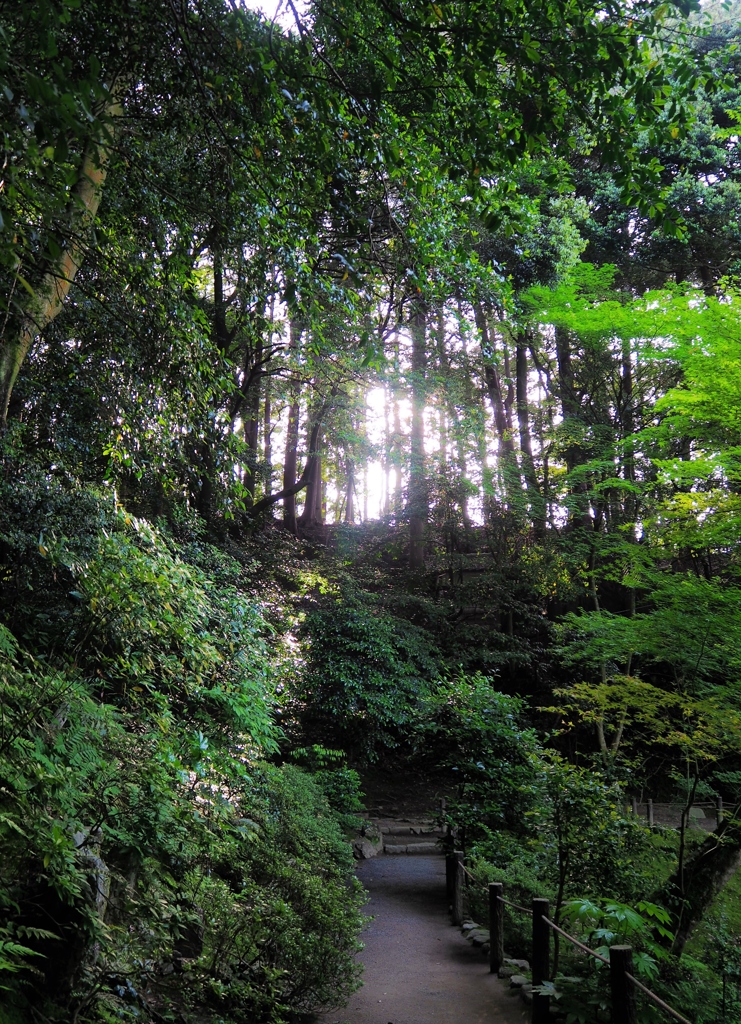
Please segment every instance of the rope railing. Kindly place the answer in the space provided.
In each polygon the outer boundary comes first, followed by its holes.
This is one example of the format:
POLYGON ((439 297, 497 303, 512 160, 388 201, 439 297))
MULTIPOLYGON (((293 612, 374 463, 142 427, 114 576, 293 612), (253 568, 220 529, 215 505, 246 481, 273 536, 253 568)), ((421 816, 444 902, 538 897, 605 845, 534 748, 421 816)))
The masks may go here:
POLYGON ((648 988, 631 974, 626 971, 626 977, 638 988, 645 994, 656 1004, 681 1024, 691 1024, 690 1021, 682 1016, 648 988))
POLYGON ((576 947, 580 949, 603 963, 609 966, 610 961, 595 951, 591 949, 561 928, 548 918, 544 916, 545 922, 555 931, 565 938, 576 947))
MULTIPOLYGON (((478 882, 477 881, 470 871, 465 867, 465 864, 462 865, 464 873, 474 882, 478 882)), ((482 885, 481 888, 485 888, 482 885)))
MULTIPOLYGON (((504 905, 531 916, 533 920, 533 949, 531 961, 533 986, 532 1001, 532 1024, 550 1024, 550 996, 547 989, 550 954, 550 931, 557 933, 578 949, 609 967, 613 1015, 615 1024, 629 1024, 636 1020, 635 990, 639 989, 649 999, 679 1024, 692 1024, 689 1020, 681 1015, 634 976, 631 946, 612 946, 609 950, 609 959, 593 950, 558 925, 548 917, 549 905, 546 899, 534 899, 531 910, 503 897, 503 883, 489 883, 489 945, 490 971, 497 974, 503 963, 504 905)), ((465 865, 463 852, 457 851, 448 855, 446 859, 448 891, 452 905, 454 924, 463 924, 463 896, 465 875, 478 886, 478 881, 465 865)))
POLYGON ((505 897, 497 896, 498 901, 512 908, 522 912, 528 915, 532 916, 532 910, 504 898, 505 897))

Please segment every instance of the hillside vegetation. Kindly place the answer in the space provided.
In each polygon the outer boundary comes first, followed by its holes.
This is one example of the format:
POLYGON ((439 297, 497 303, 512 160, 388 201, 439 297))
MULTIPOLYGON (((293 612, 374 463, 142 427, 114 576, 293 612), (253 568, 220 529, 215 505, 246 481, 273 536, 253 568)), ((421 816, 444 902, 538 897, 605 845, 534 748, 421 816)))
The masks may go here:
MULTIPOLYGON (((274 19, 225 0, 0 0, 0 813, 0 1023, 293 1024, 344 1002, 358 982, 364 895, 353 873, 350 838, 363 828, 362 776, 371 769, 450 791, 445 816, 477 882, 502 879, 516 902, 547 895, 557 919, 592 945, 633 944, 637 974, 699 1024, 740 1021, 741 707, 741 211, 739 5, 558 2, 315 1, 274 19), (677 825, 650 827, 630 811, 632 800, 675 804, 677 825), (722 799, 718 829, 695 829, 696 808, 722 799)), ((559 1013, 566 1022, 607 1022, 607 975, 561 948, 553 968, 559 1013)), ((507 919, 508 949, 527 952, 522 920, 507 919)))

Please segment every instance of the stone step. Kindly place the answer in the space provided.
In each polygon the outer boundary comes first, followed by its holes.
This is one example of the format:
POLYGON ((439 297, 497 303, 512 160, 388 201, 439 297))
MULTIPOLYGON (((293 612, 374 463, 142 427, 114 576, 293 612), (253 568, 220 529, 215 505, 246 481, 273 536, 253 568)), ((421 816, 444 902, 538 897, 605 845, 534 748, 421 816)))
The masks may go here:
POLYGON ((380 830, 382 835, 399 836, 433 836, 435 837, 444 835, 444 831, 435 826, 423 825, 397 825, 395 826, 382 826, 380 830))
POLYGON ((368 820, 384 835, 438 835, 444 832, 436 822, 428 820, 400 819, 394 819, 370 817, 368 820))
POLYGON ((411 854, 442 855, 442 851, 440 847, 436 842, 424 841, 402 844, 384 842, 384 852, 391 855, 400 854, 411 854))

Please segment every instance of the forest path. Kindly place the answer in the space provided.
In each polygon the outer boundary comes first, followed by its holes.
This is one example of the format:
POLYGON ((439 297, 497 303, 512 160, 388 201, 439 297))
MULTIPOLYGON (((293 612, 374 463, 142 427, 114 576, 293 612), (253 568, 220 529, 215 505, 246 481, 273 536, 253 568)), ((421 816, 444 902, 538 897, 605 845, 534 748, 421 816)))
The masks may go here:
POLYGON ((438 856, 383 855, 359 863, 357 874, 371 896, 364 912, 375 917, 361 937, 366 947, 359 956, 364 965, 363 987, 355 992, 344 1009, 319 1016, 320 1024, 523 1024, 529 1014, 517 995, 509 993, 505 983, 489 973, 488 963, 480 949, 473 948, 451 924, 446 901, 444 857, 438 856))

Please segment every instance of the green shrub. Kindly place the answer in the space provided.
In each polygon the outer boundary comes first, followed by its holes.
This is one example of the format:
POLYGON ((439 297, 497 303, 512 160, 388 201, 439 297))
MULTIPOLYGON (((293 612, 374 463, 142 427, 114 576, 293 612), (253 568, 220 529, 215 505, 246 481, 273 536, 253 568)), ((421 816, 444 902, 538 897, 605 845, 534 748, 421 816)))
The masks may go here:
POLYGON ((20 523, 5 519, 4 586, 19 578, 17 607, 48 622, 48 631, 28 630, 22 641, 0 624, 0 988, 8 1020, 88 1021, 157 1018, 195 1021, 215 1015, 223 1021, 273 1024, 342 1000, 357 982, 356 937, 361 925, 362 892, 352 877, 352 854, 321 786, 298 767, 275 767, 260 759, 276 748, 277 732, 271 721, 271 678, 264 623, 257 607, 234 587, 235 572, 225 556, 200 559, 215 572, 182 561, 165 538, 147 524, 91 504, 104 522, 70 543, 56 496, 38 497, 55 506, 54 527, 34 549, 20 523), (20 550, 28 552, 32 572, 22 574, 20 550))
POLYGON ((489 678, 477 673, 471 676, 462 675, 442 681, 426 698, 420 722, 421 742, 435 750, 440 764, 452 771, 458 783, 458 798, 449 805, 450 823, 465 830, 466 842, 470 845, 489 838, 498 830, 504 828, 516 833, 526 831, 526 815, 532 807, 536 794, 539 746, 534 732, 521 724, 524 707, 523 700, 497 692, 489 678))
POLYGON ((417 709, 438 669, 438 664, 429 638, 424 630, 359 603, 338 600, 332 607, 315 610, 306 616, 302 630, 305 649, 306 665, 292 696, 295 704, 291 712, 300 720, 305 734, 328 745, 341 747, 355 756, 377 759, 380 750, 393 747, 412 735, 417 709))

